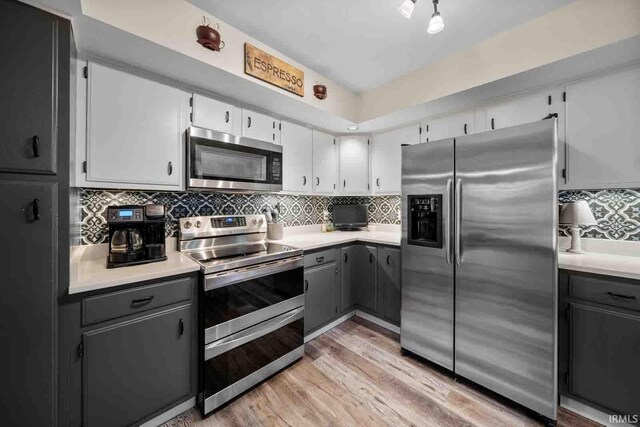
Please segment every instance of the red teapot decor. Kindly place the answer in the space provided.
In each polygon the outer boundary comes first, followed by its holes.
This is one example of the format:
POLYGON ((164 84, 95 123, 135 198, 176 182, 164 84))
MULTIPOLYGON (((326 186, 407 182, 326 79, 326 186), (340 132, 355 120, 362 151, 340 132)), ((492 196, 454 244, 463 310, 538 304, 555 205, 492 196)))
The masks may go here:
POLYGON ((319 84, 317 84, 313 86, 314 96, 320 100, 324 100, 327 96, 327 89, 325 85, 319 84))
POLYGON ((197 38, 197 42, 206 48, 215 51, 219 51, 224 48, 225 44, 221 39, 221 36, 219 32, 219 26, 216 22, 216 29, 212 28, 207 18, 203 16, 203 21, 202 25, 198 26, 196 32, 197 38))

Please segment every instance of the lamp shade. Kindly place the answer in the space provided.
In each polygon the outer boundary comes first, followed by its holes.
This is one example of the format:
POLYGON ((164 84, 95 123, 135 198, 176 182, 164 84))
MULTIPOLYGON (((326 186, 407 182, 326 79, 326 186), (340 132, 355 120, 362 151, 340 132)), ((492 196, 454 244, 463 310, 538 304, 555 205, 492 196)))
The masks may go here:
POLYGON ((582 225, 596 225, 597 223, 595 218, 586 200, 578 200, 580 201, 565 203, 560 213, 559 223, 563 224, 582 225))

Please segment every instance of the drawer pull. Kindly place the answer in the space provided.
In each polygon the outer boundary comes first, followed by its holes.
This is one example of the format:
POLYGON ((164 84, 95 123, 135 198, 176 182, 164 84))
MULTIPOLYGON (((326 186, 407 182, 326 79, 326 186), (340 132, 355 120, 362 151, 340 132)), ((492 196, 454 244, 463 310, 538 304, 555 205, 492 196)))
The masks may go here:
POLYGON ((619 294, 611 292, 607 292, 607 294, 614 298, 618 298, 628 300, 636 300, 636 296, 619 294))
POLYGON ((33 220, 36 221, 40 220, 40 208, 39 210, 40 204, 40 200, 39 198, 35 198, 32 203, 32 208, 33 220))
POLYGON ((137 299, 133 299, 131 303, 131 307, 133 308, 137 308, 141 307, 150 303, 154 297, 155 296, 149 296, 143 298, 137 299))
POLYGON ((179 322, 179 334, 181 337, 184 333, 184 323, 182 319, 180 319, 179 322))
POLYGON ((316 257, 316 262, 318 262, 319 263, 324 261, 324 256, 320 256, 322 257, 316 257))
POLYGON ((308 280, 304 280, 305 286, 305 291, 308 291, 309 287, 309 283, 308 280))

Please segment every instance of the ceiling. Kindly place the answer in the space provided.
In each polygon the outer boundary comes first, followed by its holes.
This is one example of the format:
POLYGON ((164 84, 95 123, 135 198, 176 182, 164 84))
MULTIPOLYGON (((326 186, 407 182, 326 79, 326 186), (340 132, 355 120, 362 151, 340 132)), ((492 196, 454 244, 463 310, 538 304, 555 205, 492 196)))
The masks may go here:
POLYGON ((427 34, 427 22, 434 9, 430 0, 418 0, 411 21, 402 17, 397 9, 402 0, 270 0, 188 0, 192 4, 268 45, 294 60, 310 68, 356 93, 367 91, 424 66, 438 61, 455 51, 465 48, 572 2, 574 0, 545 0, 525 1, 503 0, 440 0, 438 8, 445 21, 445 30, 436 36, 427 34))

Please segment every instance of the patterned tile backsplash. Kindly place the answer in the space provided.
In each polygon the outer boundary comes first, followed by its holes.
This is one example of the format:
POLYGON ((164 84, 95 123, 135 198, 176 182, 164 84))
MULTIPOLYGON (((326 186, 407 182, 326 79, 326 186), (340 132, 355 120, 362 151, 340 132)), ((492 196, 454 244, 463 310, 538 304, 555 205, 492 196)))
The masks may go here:
POLYGON ((324 210, 328 210, 331 218, 333 204, 369 204, 369 220, 374 223, 399 224, 400 196, 360 197, 335 197, 303 196, 272 194, 235 194, 184 192, 159 192, 80 189, 81 216, 81 236, 82 244, 107 243, 108 229, 106 218, 106 210, 109 205, 160 203, 167 207, 167 236, 177 236, 178 219, 191 216, 212 215, 259 214, 264 207, 281 203, 281 222, 288 226, 320 224, 324 210))
MULTIPOLYGON (((583 228, 582 237, 617 240, 640 241, 640 189, 613 189, 611 190, 582 190, 560 191, 559 196, 559 202, 563 203, 580 200, 587 200, 597 221, 597 225, 583 228)), ((568 226, 560 225, 560 234, 570 236, 568 226)))
MULTIPOLYGON (((81 216, 81 238, 82 244, 106 243, 108 232, 106 220, 106 207, 112 205, 160 203, 168 207, 167 236, 176 236, 178 219, 183 217, 205 215, 257 214, 267 205, 272 206, 280 202, 282 211, 281 221, 287 226, 321 224, 323 210, 328 210, 331 216, 333 204, 369 204, 369 218, 372 223, 400 224, 399 214, 401 203, 401 196, 345 197, 300 196, 273 194, 254 194, 250 195, 215 193, 169 192, 158 192, 80 189, 81 216)), ((640 241, 640 189, 616 189, 614 190, 583 190, 563 191, 559 192, 559 203, 583 199, 588 201, 599 225, 584 228, 583 237, 619 240, 640 241)), ((560 235, 569 235, 567 226, 560 226, 560 235)))

